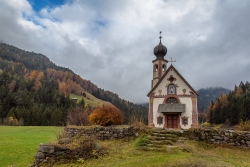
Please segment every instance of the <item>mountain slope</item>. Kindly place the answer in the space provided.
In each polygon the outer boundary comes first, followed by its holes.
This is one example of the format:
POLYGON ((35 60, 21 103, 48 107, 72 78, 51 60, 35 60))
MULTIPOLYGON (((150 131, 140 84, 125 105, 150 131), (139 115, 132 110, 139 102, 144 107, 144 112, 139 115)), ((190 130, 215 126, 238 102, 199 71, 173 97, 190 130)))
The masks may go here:
POLYGON ((214 101, 222 95, 223 93, 228 94, 231 90, 225 88, 219 87, 211 87, 207 88, 203 88, 198 90, 197 93, 200 95, 197 98, 198 111, 200 112, 204 112, 203 111, 208 109, 209 104, 213 101, 214 101))
MULTIPOLYGON (((33 93, 35 98, 38 96, 34 94, 38 92, 42 89, 46 89, 46 83, 53 81, 54 88, 59 90, 60 94, 75 94, 81 97, 85 91, 91 94, 97 98, 111 103, 121 110, 123 114, 125 123, 129 123, 132 117, 138 117, 146 123, 147 121, 147 108, 130 102, 120 98, 118 95, 112 92, 99 88, 94 84, 90 81, 82 78, 71 70, 67 68, 61 67, 56 65, 47 58, 46 56, 32 52, 28 52, 15 47, 4 43, 0 43, 0 69, 2 77, 5 77, 2 75, 10 75, 11 79, 4 83, 4 84, 0 82, 0 89, 2 85, 2 89, 6 92, 3 96, 6 100, 7 97, 6 94, 11 97, 12 91, 15 93, 19 92, 28 91, 25 93, 33 93), (20 85, 24 85, 21 90, 20 85), (21 78, 19 83, 18 78, 21 78)), ((2 116, 7 116, 9 111, 14 107, 18 106, 10 104, 8 106, 4 106, 6 112, 2 116)), ((0 104, 4 102, 0 99, 0 104)), ((2 109, 0 105, 0 115, 2 109)), ((18 94, 14 97, 18 98, 18 94)), ((13 101, 17 104, 16 100, 13 101)))

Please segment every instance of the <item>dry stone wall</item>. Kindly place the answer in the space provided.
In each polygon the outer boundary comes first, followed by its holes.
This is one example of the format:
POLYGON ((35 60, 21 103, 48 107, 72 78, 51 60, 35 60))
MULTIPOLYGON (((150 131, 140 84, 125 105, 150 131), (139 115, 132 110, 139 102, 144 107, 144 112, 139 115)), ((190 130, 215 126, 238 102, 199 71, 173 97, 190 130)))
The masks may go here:
POLYGON ((219 130, 209 129, 192 129, 184 131, 183 131, 182 135, 184 135, 194 140, 203 141, 210 144, 215 144, 224 145, 237 146, 245 148, 250 148, 250 132, 248 131, 243 131, 227 130, 223 130, 217 129, 219 130))
POLYGON ((110 127, 97 126, 93 128, 83 128, 71 127, 67 127, 63 130, 67 137, 68 136, 72 137, 84 135, 91 136, 95 138, 96 139, 100 140, 119 139, 134 137, 135 137, 139 129, 137 128, 132 127, 120 128, 110 126, 110 127))

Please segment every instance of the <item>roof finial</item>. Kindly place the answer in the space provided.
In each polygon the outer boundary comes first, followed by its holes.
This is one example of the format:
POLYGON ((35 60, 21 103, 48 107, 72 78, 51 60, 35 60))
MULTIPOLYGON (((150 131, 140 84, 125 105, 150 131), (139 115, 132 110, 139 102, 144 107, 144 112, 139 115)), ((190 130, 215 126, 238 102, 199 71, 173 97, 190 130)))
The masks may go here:
POLYGON ((176 60, 172 60, 172 56, 171 59, 169 62, 171 62, 171 64, 174 62, 176 62, 176 60))
POLYGON ((161 42, 161 37, 162 39, 161 35, 162 31, 160 31, 160 38, 159 36, 160 40, 160 44, 161 42))

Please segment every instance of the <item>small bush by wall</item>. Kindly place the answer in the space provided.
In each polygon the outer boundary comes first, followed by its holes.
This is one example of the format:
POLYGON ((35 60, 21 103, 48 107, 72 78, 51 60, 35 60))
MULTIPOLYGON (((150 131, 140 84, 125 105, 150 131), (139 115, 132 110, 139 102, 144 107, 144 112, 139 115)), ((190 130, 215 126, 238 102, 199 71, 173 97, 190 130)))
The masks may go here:
POLYGON ((250 131, 250 120, 245 120, 247 121, 240 120, 240 122, 238 126, 236 127, 240 130, 245 131, 250 131))

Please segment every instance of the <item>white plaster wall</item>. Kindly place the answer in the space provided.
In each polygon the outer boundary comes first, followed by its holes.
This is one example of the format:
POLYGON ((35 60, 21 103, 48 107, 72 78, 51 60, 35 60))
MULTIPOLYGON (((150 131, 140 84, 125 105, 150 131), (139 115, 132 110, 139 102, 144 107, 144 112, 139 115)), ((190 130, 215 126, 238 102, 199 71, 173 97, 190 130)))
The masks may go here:
POLYGON ((169 72, 165 77, 163 80, 156 89, 155 92, 156 95, 160 95, 159 92, 159 90, 162 90, 162 95, 166 95, 167 93, 167 89, 166 85, 167 85, 171 82, 166 79, 170 77, 170 75, 173 75, 174 78, 176 78, 176 82, 175 80, 173 83, 178 85, 178 87, 176 87, 177 95, 183 95, 183 91, 182 91, 185 87, 186 91, 186 94, 189 95, 191 90, 186 84, 175 72, 176 71, 169 71, 169 72))
POLYGON ((152 88, 155 86, 158 81, 158 79, 153 79, 152 83, 153 82, 152 88))
POLYGON ((182 104, 186 104, 186 110, 185 112, 181 114, 180 119, 181 128, 186 129, 191 128, 192 120, 192 101, 191 97, 182 97, 184 98, 180 98, 180 100, 182 104), (188 117, 188 125, 184 126, 183 124, 182 126, 182 122, 181 117, 182 117, 184 116, 188 117))
POLYGON ((153 107, 153 122, 156 128, 157 127, 163 128, 165 123, 165 117, 163 113, 156 112, 158 111, 158 108, 159 104, 162 104, 164 99, 165 98, 154 98, 153 107), (157 125, 157 118, 158 116, 162 116, 163 118, 163 124, 159 125, 158 123, 157 125))

